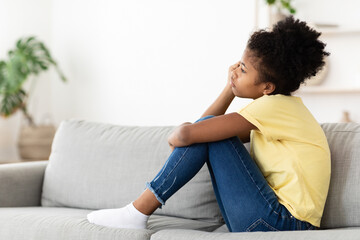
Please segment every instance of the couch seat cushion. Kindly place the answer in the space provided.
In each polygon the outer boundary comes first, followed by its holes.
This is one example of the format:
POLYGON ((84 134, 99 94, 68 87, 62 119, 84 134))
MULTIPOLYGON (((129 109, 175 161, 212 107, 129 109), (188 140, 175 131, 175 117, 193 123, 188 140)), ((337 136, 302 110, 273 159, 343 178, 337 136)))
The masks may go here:
POLYGON ((98 239, 105 240, 109 239, 134 240, 141 240, 150 239, 151 235, 157 231, 170 228, 177 229, 193 229, 207 231, 212 231, 217 228, 219 224, 205 222, 157 215, 153 215, 149 218, 148 225, 148 229, 141 230, 137 229, 119 229, 100 226, 92 224, 87 221, 86 216, 91 210, 82 209, 62 208, 32 207, 22 207, 20 208, 0 208, 0 239, 13 240, 23 239, 30 240, 61 240, 68 239, 85 240, 98 239))
POLYGON ((72 239, 83 240, 100 239, 105 240, 109 239, 136 240, 145 240, 150 239, 151 234, 155 232, 152 230, 122 229, 109 228, 95 225, 88 222, 86 216, 91 210, 85 210, 66 208, 23 207, 25 208, 0 208, 0 239, 13 240, 23 239, 30 240, 57 240, 72 239))
POLYGON ((268 232, 252 232, 230 233, 224 233, 214 232, 210 233, 202 231, 190 230, 163 230, 157 232, 151 236, 151 240, 194 240, 192 239, 201 240, 260 240, 258 239, 265 240, 305 240, 322 240, 326 239, 337 240, 358 240, 360 235, 360 228, 338 228, 340 229, 322 230, 296 231, 268 232))

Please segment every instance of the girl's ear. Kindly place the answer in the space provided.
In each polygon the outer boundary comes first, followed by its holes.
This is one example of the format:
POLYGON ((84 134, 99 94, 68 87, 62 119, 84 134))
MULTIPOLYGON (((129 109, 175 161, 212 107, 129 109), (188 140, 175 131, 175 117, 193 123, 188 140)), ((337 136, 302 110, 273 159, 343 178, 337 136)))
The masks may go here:
POLYGON ((269 95, 273 92, 274 92, 276 87, 274 83, 270 82, 266 82, 265 85, 263 92, 264 95, 269 95))

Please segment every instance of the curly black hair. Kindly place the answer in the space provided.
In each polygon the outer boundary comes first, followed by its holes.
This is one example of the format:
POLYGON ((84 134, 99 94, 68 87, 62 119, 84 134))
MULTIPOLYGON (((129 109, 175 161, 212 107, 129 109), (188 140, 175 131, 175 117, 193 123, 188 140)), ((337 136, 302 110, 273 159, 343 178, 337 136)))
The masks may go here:
POLYGON ((306 22, 296 20, 291 16, 273 25, 272 31, 261 30, 254 32, 248 40, 246 49, 249 50, 251 60, 255 68, 259 73, 259 77, 256 82, 271 82, 275 84, 275 89, 271 95, 277 94, 290 95, 300 87, 300 84, 305 82, 305 80, 315 75, 325 65, 324 57, 331 55, 323 49, 327 46, 317 38, 322 34, 307 26, 306 22))

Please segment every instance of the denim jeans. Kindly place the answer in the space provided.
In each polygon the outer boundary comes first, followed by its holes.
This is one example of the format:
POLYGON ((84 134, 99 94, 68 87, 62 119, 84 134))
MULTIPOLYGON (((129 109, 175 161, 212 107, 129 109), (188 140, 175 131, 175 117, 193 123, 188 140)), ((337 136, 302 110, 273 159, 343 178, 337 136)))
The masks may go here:
MULTIPOLYGON (((312 230, 317 228, 307 222, 301 221, 295 218, 283 205, 279 203, 276 195, 269 185, 256 164, 252 159, 243 144, 238 137, 233 137, 222 141, 195 144, 184 147, 176 147, 162 168, 152 181, 146 183, 146 187, 153 192, 160 203, 164 205, 166 200, 168 199, 198 173, 202 166, 206 163, 209 170, 216 199, 226 224, 230 232, 275 231, 298 230, 312 230)), ((214 116, 208 116, 197 120, 201 121, 214 116)))

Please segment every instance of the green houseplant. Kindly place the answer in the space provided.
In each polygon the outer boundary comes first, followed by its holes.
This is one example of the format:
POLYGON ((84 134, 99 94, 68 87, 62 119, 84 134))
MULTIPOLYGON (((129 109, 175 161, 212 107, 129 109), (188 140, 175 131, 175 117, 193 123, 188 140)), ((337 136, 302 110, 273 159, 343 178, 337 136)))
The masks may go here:
POLYGON ((8 60, 0 61, 0 115, 4 117, 10 116, 20 109, 24 114, 30 125, 35 125, 33 118, 27 111, 27 103, 28 95, 26 91, 24 90, 23 85, 31 76, 36 75, 49 69, 50 66, 54 66, 61 80, 65 82, 66 78, 60 70, 56 62, 52 57, 49 51, 45 45, 35 37, 31 36, 31 37, 22 38, 17 41, 15 48, 8 52, 8 60))
POLYGON ((271 6, 276 6, 280 12, 281 9, 283 9, 287 10, 290 14, 294 14, 296 13, 296 9, 291 5, 292 0, 266 0, 267 4, 271 6))
POLYGON ((32 116, 28 111, 27 107, 30 91, 25 90, 24 83, 31 80, 34 85, 37 75, 48 70, 53 65, 61 80, 66 82, 66 78, 60 70, 56 62, 52 57, 47 47, 33 36, 21 38, 17 41, 15 47, 8 52, 8 59, 0 61, 0 116, 7 118, 19 110, 22 111, 29 125, 21 128, 18 145, 20 154, 23 159, 47 159, 50 153, 52 140, 55 133, 55 127, 50 125, 48 126, 42 126, 35 124, 32 116))

